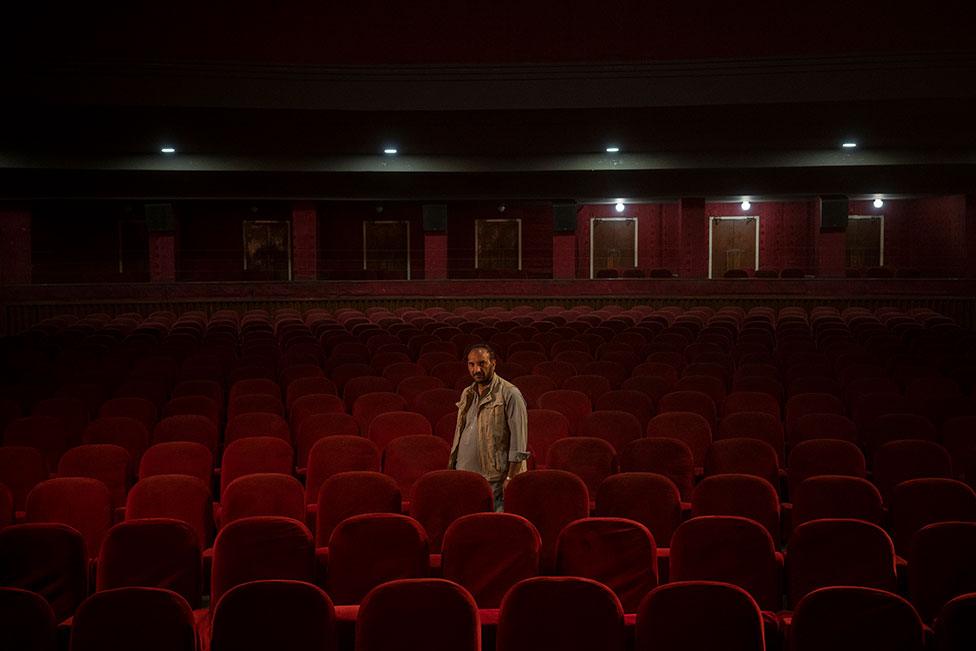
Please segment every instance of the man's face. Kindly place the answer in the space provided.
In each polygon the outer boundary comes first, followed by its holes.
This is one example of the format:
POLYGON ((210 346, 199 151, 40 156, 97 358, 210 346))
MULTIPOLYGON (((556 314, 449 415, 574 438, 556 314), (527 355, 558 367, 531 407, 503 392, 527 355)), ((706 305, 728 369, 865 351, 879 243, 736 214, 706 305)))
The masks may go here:
POLYGON ((491 360, 488 352, 483 349, 475 349, 470 351, 467 357, 467 363, 469 372, 472 378, 479 384, 488 384, 492 379, 495 366, 495 361, 491 360))

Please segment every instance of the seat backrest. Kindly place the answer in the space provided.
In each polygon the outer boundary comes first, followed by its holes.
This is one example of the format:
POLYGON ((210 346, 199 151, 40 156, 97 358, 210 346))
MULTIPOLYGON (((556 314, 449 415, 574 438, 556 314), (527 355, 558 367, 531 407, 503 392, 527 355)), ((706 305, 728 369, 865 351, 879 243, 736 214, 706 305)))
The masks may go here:
POLYGON ((843 402, 835 395, 824 393, 805 393, 792 396, 786 403, 784 423, 788 442, 792 442, 798 419, 805 415, 817 413, 830 413, 840 415, 846 414, 843 402))
POLYGON ((123 587, 95 593, 79 607, 72 623, 71 634, 71 651, 121 651, 125 649, 139 649, 147 651, 195 651, 196 641, 193 613, 185 599, 174 592, 165 589, 148 587, 123 587))
POLYGON ((0 585, 26 590, 41 595, 52 607, 56 621, 61 621, 72 615, 87 594, 89 561, 84 539, 76 529, 62 524, 47 523, 11 525, 0 531, 0 585))
POLYGON ((70 433, 62 420, 52 416, 28 416, 15 419, 8 423, 3 432, 3 438, 2 442, 4 446, 32 447, 38 449, 44 457, 48 468, 51 472, 55 471, 61 456, 69 446, 70 438, 70 433))
POLYGON ((703 392, 695 390, 680 390, 676 389, 661 397, 658 403, 659 416, 674 412, 690 412, 700 415, 708 424, 711 429, 715 429, 717 425, 717 410, 714 398, 703 392))
POLYGON ((610 589, 593 580, 576 577, 537 577, 523 580, 511 588, 502 602, 499 617, 496 648, 500 651, 527 651, 547 648, 568 651, 581 651, 585 649, 602 649, 608 651, 619 651, 624 648, 623 612, 619 601, 610 589))
POLYGON ((787 547, 786 562, 787 597, 791 607, 795 607, 805 595, 818 588, 837 585, 865 586, 891 591, 897 590, 894 546, 886 532, 876 524, 854 519, 819 519, 804 523, 794 528, 787 547))
POLYGON ((327 546, 336 526, 348 517, 371 513, 401 513, 401 493, 397 484, 392 478, 378 472, 370 471, 350 471, 337 473, 322 482, 316 500, 316 534, 315 538, 317 547, 327 546))
POLYGON ((450 445, 441 438, 429 433, 425 434, 401 436, 391 440, 383 452, 382 467, 384 473, 392 477, 398 484, 405 500, 412 499, 414 484, 424 475, 429 472, 445 469, 448 465, 451 450, 450 445))
POLYGON ((183 441, 199 443, 206 446, 212 453, 216 453, 218 445, 219 433, 216 425, 205 417, 197 415, 177 415, 164 418, 158 422, 152 431, 152 440, 153 444, 166 442, 183 441))
POLYGON ((269 473, 291 474, 294 466, 294 453, 290 444, 282 439, 271 436, 255 436, 239 439, 230 443, 225 447, 222 457, 220 490, 222 495, 229 484, 239 477, 254 473, 269 473))
POLYGON ((816 439, 839 439, 851 442, 857 442, 859 438, 857 427, 853 420, 842 414, 832 413, 808 413, 798 418, 792 431, 789 435, 787 442, 790 447, 794 446, 804 441, 816 439))
POLYGON ((744 589, 729 583, 706 581, 679 581, 660 586, 651 592, 640 604, 635 631, 635 651, 677 650, 700 651, 719 648, 733 651, 765 651, 763 620, 761 611, 753 598, 744 589))
POLYGON ((0 646, 6 649, 16 649, 26 651, 53 651, 57 648, 55 615, 50 605, 41 595, 20 588, 10 587, 0 587, 0 646))
POLYGON ((426 649, 432 651, 481 651, 481 633, 477 606, 472 597, 462 586, 443 579, 427 578, 409 578, 389 581, 372 589, 361 602, 356 623, 356 648, 361 651, 382 651, 395 648, 410 649, 426 649))
POLYGON ((600 486, 596 495, 596 515, 601 517, 624 518, 638 522, 649 530, 657 544, 668 548, 674 531, 681 522, 681 510, 680 495, 677 488, 671 480, 662 474, 639 472, 628 472, 608 477, 600 486))
POLYGON ((670 581, 703 580, 728 582, 745 589, 763 609, 778 610, 780 606, 780 570, 773 539, 765 528, 754 520, 737 516, 701 516, 684 521, 673 534, 670 551, 670 581))
POLYGON ((224 445, 229 445, 238 440, 250 437, 271 437, 278 438, 290 444, 292 439, 290 429, 286 420, 279 414, 267 412, 248 412, 240 414, 229 419, 224 434, 224 445))
POLYGON ((712 441, 712 428, 708 420, 700 414, 689 411, 670 411, 665 413, 660 413, 649 421, 646 434, 650 438, 671 438, 683 442, 691 450, 695 467, 699 469, 703 465, 705 455, 712 441))
POLYGON ((546 468, 571 472, 584 481, 590 494, 595 495, 598 487, 603 480, 617 471, 617 464, 615 451, 612 445, 602 438, 582 436, 575 436, 556 441, 549 448, 546 461, 546 468))
POLYGON ((621 451, 619 462, 621 472, 649 472, 664 475, 673 482, 678 489, 682 500, 690 500, 691 496, 695 469, 692 451, 687 444, 680 440, 668 437, 640 439, 631 443, 621 451))
POLYGON ((148 430, 152 430, 156 423, 158 418, 157 406, 147 398, 139 397, 116 397, 104 402, 99 409, 99 418, 112 417, 129 417, 140 421, 148 430))
POLYGON ((229 589, 224 593, 213 614, 210 643, 212 649, 306 649, 332 650, 336 648, 336 624, 335 609, 329 596, 317 586, 301 581, 278 579, 248 581, 229 589))
POLYGON ((36 485, 48 478, 48 470, 46 461, 41 451, 36 448, 25 446, 3 445, 0 449, 0 483, 4 484, 10 491, 13 499, 13 508, 17 511, 23 511, 25 507, 27 496, 36 485))
POLYGON ((570 434, 577 433, 583 418, 592 411, 590 398, 584 393, 580 391, 560 389, 541 394, 538 398, 537 403, 540 409, 556 411, 564 415, 569 425, 570 434))
POLYGON ((779 485, 779 470, 776 452, 766 441, 750 438, 734 438, 714 441, 706 454, 704 462, 704 476, 735 473, 752 475, 762 478, 775 487, 779 485))
POLYGON ((548 454, 548 449, 554 442, 569 436, 570 428, 568 419, 561 413, 555 410, 539 409, 527 409, 528 446, 531 450, 536 464, 544 464, 548 454))
POLYGON ((574 521, 563 528, 557 540, 556 559, 556 574, 564 576, 575 576, 593 579, 612 589, 620 601, 625 612, 636 612, 642 598, 657 586, 657 548, 653 537, 646 527, 634 521, 621 518, 593 517, 574 521))
POLYGON ((314 552, 311 534, 302 522, 289 518, 273 516, 258 516, 237 520, 222 528, 214 543, 213 562, 211 581, 211 604, 218 604, 224 593, 236 585, 260 579, 287 579, 311 582, 313 576, 314 552))
POLYGON ((113 509, 124 506, 129 477, 133 473, 129 453, 121 446, 110 444, 85 444, 67 450, 59 462, 58 475, 62 477, 89 477, 103 482, 110 491, 113 509))
POLYGON ((301 521, 305 520, 304 488, 297 479, 289 475, 274 473, 253 473, 238 478, 231 482, 221 496, 220 509, 220 527, 242 518, 256 516, 277 516, 288 517, 301 521))
POLYGON ((139 479, 162 474, 184 474, 199 478, 208 486, 211 484, 213 464, 213 457, 210 451, 205 445, 193 442, 174 441, 155 444, 145 451, 139 465, 138 475, 139 479))
POLYGON ((921 651, 924 647, 924 634, 923 625, 916 611, 905 599, 886 591, 867 587, 842 586, 821 588, 806 595, 795 608, 792 626, 792 650, 797 651, 821 651, 827 648, 837 651, 859 651, 865 649, 897 649, 907 651, 921 651))
POLYGON ((535 527, 526 519, 512 513, 485 512, 461 516, 449 525, 443 537, 442 556, 442 576, 469 589, 480 608, 498 608, 507 590, 520 580, 538 575, 540 559, 541 539, 535 527))
POLYGON ((96 591, 132 586, 155 587, 169 589, 181 595, 194 609, 200 606, 201 560, 201 546, 192 527, 186 523, 178 520, 164 518, 152 518, 125 521, 117 524, 109 530, 103 542, 97 565, 96 591))
POLYGON ((866 474, 866 462, 863 454, 858 446, 851 442, 837 439, 813 439, 798 444, 790 451, 787 469, 790 493, 792 495, 801 482, 810 477, 818 475, 841 475, 865 478, 866 474))
POLYGON ((619 452, 629 443, 642 437, 644 430, 639 420, 632 414, 625 411, 610 410, 592 412, 583 417, 578 430, 578 436, 600 438, 611 444, 615 452, 619 452))
POLYGON ((431 553, 440 553, 445 532, 454 521, 463 516, 474 513, 491 512, 494 507, 491 487, 481 474, 460 470, 434 470, 422 475, 414 484, 409 514, 422 525, 428 535, 431 553))
POLYGON ((362 436, 342 435, 324 437, 313 445, 309 453, 306 478, 306 504, 313 504, 317 502, 320 488, 327 479, 340 472, 361 471, 380 471, 381 453, 375 444, 362 436))
POLYGON ((817 475, 808 478, 798 484, 791 496, 792 502, 792 523, 794 527, 809 521, 822 518, 849 518, 858 519, 883 526, 885 515, 881 493, 872 483, 863 478, 838 475, 817 475))
POLYGON ((426 577, 429 567, 427 536, 418 522, 407 516, 393 513, 373 513, 347 517, 335 527, 329 540, 329 556, 328 591, 337 604, 358 604, 375 586, 397 579, 426 577))
POLYGON ((424 435, 429 436, 433 434, 433 428, 430 422, 420 414, 413 412, 398 410, 379 414, 374 417, 365 431, 368 438, 376 444, 382 452, 389 443, 398 437, 424 435))
POLYGON ((506 487, 504 497, 505 511, 523 516, 535 526, 542 539, 541 568, 544 573, 554 567, 556 542, 560 531, 568 523, 587 516, 589 512, 589 499, 586 484, 575 474, 561 470, 548 469, 525 472, 513 477, 506 487))
POLYGON ((890 496, 892 489, 900 482, 916 478, 931 477, 954 478, 951 458, 945 448, 937 443, 927 440, 893 440, 880 446, 874 454, 872 467, 873 473, 872 477, 875 484, 886 498, 890 496))
POLYGON ((134 485, 127 496, 126 509, 126 519, 133 520, 148 518, 172 518, 186 523, 192 528, 201 549, 206 549, 209 545, 213 528, 212 515, 212 501, 209 486, 197 477, 179 474, 164 474, 143 478, 134 485))
POLYGON ((925 526, 915 533, 909 551, 909 592, 912 602, 925 622, 931 623, 946 603, 957 596, 969 593, 976 593, 976 556, 972 553, 976 546, 976 522, 942 522, 925 526))
POLYGON ((968 593, 954 598, 945 605, 936 621, 935 633, 941 649, 948 651, 965 651, 976 647, 976 631, 971 623, 976 619, 976 593, 968 593))
POLYGON ((85 541, 87 553, 90 558, 97 558, 103 537, 111 525, 112 519, 112 498, 108 487, 99 480, 82 477, 61 477, 44 481, 35 486, 27 498, 25 513, 25 522, 40 523, 56 523, 68 525, 80 531, 85 541))
POLYGON ((785 465, 785 438, 782 424, 778 416, 774 416, 768 413, 751 411, 739 411, 725 416, 720 420, 718 429, 714 436, 715 440, 743 438, 760 440, 770 445, 775 452, 778 463, 781 467, 785 465))
POLYGON ((695 487, 692 498, 692 516, 730 515, 750 518, 764 527, 775 542, 780 539, 780 505, 776 490, 770 482, 757 476, 744 474, 722 474, 706 477, 695 487))
POLYGON ((913 534, 925 526, 936 522, 955 521, 976 521, 976 494, 970 486, 958 480, 942 478, 923 478, 908 480, 896 485, 892 491, 889 506, 889 514, 893 536, 898 553, 903 556, 908 553, 913 534))

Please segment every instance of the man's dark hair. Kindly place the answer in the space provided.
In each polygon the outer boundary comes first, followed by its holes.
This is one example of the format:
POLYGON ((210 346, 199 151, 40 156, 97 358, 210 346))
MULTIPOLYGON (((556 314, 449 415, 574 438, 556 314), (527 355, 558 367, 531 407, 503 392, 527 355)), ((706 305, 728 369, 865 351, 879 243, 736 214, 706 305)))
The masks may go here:
POLYGON ((485 350, 488 354, 490 360, 494 361, 496 358, 496 353, 494 349, 487 343, 481 342, 468 346, 464 354, 465 361, 472 350, 485 350))

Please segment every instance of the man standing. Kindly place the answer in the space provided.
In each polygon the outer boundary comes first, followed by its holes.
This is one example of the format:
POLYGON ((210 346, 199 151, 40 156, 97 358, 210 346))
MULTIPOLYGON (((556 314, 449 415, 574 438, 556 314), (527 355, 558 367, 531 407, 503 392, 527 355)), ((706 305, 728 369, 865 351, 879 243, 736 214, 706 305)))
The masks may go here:
POLYGON ((503 492, 506 484, 515 475, 525 470, 525 461, 529 456, 527 449, 527 413, 524 398, 514 385, 495 374, 496 358, 495 352, 488 344, 474 344, 466 353, 467 365, 474 382, 462 392, 458 406, 458 415, 449 464, 449 468, 473 471, 483 475, 492 487, 496 512, 503 510, 503 492))

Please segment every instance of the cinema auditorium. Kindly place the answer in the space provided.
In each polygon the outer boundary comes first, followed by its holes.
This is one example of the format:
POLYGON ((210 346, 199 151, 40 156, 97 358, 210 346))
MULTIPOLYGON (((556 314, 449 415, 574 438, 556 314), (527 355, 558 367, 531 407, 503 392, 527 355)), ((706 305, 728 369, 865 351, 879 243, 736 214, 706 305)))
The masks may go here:
POLYGON ((198 3, 16 3, 3 12, 0 100, 0 647, 5 651, 952 651, 976 649, 976 58, 971 9, 955 1, 903 8, 893 3, 522 2, 198 3), (485 475, 449 468, 462 391, 473 385, 466 352, 476 343, 491 346, 497 375, 516 386, 526 404, 527 469, 506 481, 499 511, 485 475))

